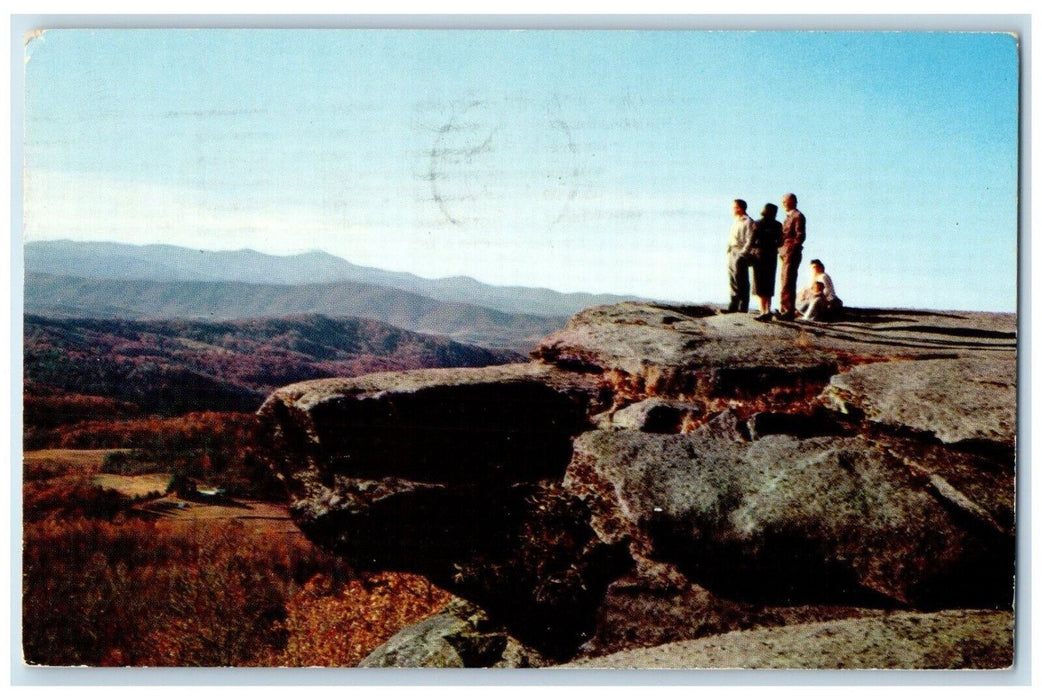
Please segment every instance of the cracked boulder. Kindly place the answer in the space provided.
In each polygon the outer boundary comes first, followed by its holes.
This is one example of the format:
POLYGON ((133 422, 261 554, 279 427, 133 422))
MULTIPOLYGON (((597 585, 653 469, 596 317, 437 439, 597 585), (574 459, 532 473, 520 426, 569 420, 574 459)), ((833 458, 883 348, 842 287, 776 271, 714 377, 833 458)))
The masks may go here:
POLYGON ((776 434, 751 442, 735 440, 706 426, 687 435, 654 435, 633 431, 592 431, 577 438, 569 480, 571 489, 588 492, 594 526, 605 541, 640 540, 645 557, 672 562, 687 576, 715 592, 759 602, 803 604, 812 601, 866 605, 895 604, 921 607, 1010 605, 1013 585, 1013 537, 987 521, 995 504, 973 502, 971 488, 940 490, 927 475, 909 468, 901 453, 863 436, 801 439, 776 434))

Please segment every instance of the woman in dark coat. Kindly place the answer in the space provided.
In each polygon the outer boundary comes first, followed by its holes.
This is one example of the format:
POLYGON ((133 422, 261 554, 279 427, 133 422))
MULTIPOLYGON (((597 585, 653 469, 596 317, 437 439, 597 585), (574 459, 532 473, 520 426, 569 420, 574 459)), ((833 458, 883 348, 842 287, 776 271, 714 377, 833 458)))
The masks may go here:
POLYGON ((756 320, 770 320, 770 305, 774 292, 778 255, 778 248, 781 242, 782 226, 776 219, 778 208, 775 204, 767 203, 760 214, 762 218, 754 223, 749 256, 753 271, 752 294, 759 298, 761 315, 756 320))

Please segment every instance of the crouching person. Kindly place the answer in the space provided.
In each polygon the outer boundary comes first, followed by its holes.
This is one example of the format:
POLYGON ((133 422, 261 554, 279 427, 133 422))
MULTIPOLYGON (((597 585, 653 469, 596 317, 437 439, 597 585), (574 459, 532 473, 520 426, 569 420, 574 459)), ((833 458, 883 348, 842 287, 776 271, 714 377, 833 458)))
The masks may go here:
POLYGON ((806 290, 809 294, 806 305, 801 309, 798 320, 805 321, 823 321, 828 320, 829 314, 828 301, 825 295, 825 286, 823 282, 819 281, 814 281, 811 286, 806 290))
POLYGON ((842 315, 843 301, 836 295, 834 285, 831 278, 825 271, 824 265, 819 259, 815 259, 810 262, 812 277, 810 286, 800 291, 797 300, 797 309, 804 320, 834 320, 842 315), (818 305, 824 307, 814 312, 821 317, 811 319, 807 318, 807 314, 818 293, 820 283, 820 294, 824 301, 818 305))

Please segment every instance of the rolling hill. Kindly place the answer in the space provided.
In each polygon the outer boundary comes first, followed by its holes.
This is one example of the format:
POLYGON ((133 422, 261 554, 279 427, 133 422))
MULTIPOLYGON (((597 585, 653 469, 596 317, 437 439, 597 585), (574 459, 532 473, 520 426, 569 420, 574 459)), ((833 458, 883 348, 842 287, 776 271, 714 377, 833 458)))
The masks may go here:
MULTIPOLYGON (((294 382, 323 377, 361 375, 369 372, 439 367, 483 366, 515 362, 525 358, 508 350, 490 350, 407 331, 373 320, 306 315, 286 318, 212 322, 180 320, 142 321, 95 319, 57 319, 26 315, 24 339, 24 370, 28 397, 78 396, 78 405, 103 407, 98 401, 88 401, 89 396, 120 403, 112 408, 125 412, 133 405, 146 412, 170 415, 199 410, 255 410, 273 388, 294 382)), ((32 401, 26 399, 27 423, 31 421, 32 401)))

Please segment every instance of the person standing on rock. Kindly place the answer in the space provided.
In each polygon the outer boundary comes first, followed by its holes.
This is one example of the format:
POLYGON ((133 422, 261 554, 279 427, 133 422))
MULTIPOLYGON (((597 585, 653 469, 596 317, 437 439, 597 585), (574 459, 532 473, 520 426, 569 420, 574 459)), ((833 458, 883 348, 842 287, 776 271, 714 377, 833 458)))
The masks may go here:
POLYGON ((780 295, 780 319, 792 321, 795 317, 796 285, 798 269, 802 258, 802 248, 806 238, 806 218, 797 208, 797 197, 792 193, 786 193, 781 200, 787 215, 782 226, 782 239, 779 253, 781 290, 780 295))
POLYGON ((726 313, 747 312, 750 298, 749 265, 749 252, 751 248, 754 222, 747 214, 747 204, 745 200, 735 199, 732 208, 735 220, 730 229, 727 251, 730 292, 730 302, 726 313))
POLYGON ((776 220, 778 206, 772 203, 767 203, 761 213, 761 219, 754 224, 750 249, 750 256, 753 273, 752 292, 759 299, 760 313, 756 320, 765 321, 771 319, 770 306, 774 291, 779 245, 781 241, 782 231, 781 223, 776 220))

